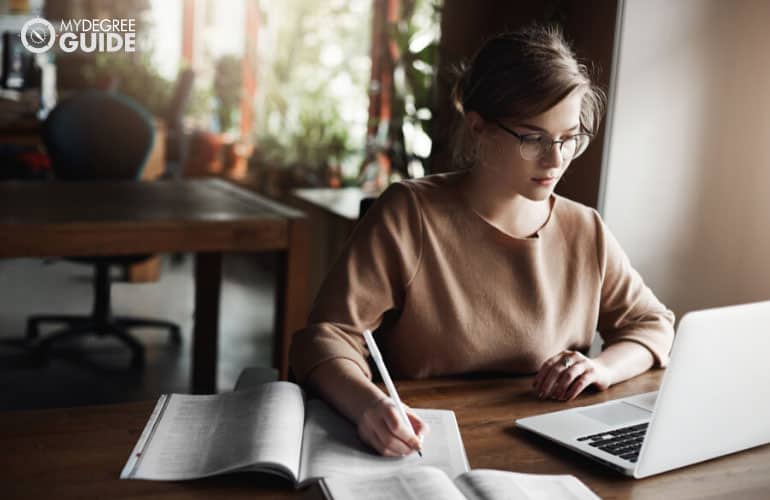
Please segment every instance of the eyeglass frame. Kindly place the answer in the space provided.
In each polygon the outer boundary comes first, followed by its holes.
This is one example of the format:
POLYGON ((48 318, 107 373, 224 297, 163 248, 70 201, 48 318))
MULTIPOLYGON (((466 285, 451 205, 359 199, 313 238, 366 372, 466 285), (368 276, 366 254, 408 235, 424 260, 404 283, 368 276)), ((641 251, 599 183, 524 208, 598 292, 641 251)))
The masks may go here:
MULTIPOLYGON (((570 136, 566 139, 557 140, 553 140, 548 143, 546 148, 540 156, 530 159, 524 158, 521 148, 524 143, 524 138, 530 135, 537 135, 536 133, 532 134, 519 134, 499 121, 495 120, 494 123, 504 131, 518 139, 520 143, 519 153, 522 159, 529 161, 541 159, 552 150, 554 144, 559 144, 559 153, 562 153, 563 144, 568 140, 580 136, 586 136, 590 142, 594 135, 587 132, 582 132, 570 136)), ((571 156, 569 159, 571 161, 580 156, 585 150, 585 149, 579 153, 581 154, 571 156)))

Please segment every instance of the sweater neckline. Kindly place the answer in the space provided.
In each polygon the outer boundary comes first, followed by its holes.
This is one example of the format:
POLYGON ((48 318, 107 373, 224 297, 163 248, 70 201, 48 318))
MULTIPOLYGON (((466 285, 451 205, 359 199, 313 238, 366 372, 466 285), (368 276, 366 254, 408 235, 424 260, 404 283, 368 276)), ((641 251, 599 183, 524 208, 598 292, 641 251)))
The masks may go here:
POLYGON ((492 223, 476 211, 470 204, 462 187, 468 176, 470 170, 464 170, 434 175, 443 179, 449 189, 448 193, 452 199, 451 203, 457 206, 470 218, 480 223, 484 230, 491 233, 495 239, 512 244, 530 246, 537 246, 542 239, 552 232, 552 226, 559 224, 553 219, 557 218, 556 212, 560 196, 555 193, 549 194, 549 213, 543 225, 531 236, 523 238, 512 235, 492 223))
POLYGON ((550 230, 550 227, 556 223, 553 221, 557 203, 559 197, 554 193, 549 194, 549 204, 550 204, 548 216, 542 226, 531 236, 522 238, 510 234, 491 222, 475 210, 468 201, 465 195, 461 190, 461 182, 455 182, 454 188, 458 190, 457 195, 466 210, 471 213, 473 217, 479 221, 496 235, 500 239, 511 242, 528 245, 537 245, 550 230))
POLYGON ((474 217, 481 221, 483 225, 487 227, 495 233, 499 237, 505 240, 513 242, 518 242, 525 244, 536 245, 541 241, 546 233, 553 224, 554 212, 556 208, 557 198, 553 193, 549 197, 549 212, 545 222, 533 235, 526 237, 518 237, 511 234, 491 222, 467 204, 465 205, 472 213, 474 217))

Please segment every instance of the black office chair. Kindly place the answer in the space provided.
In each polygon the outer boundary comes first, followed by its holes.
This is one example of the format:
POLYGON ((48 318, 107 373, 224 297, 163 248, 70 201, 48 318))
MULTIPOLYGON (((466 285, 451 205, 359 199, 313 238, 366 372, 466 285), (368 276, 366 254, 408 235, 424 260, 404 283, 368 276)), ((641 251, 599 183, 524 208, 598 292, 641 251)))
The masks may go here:
MULTIPOLYGON (((83 181, 113 179, 139 179, 153 145, 154 127, 152 118, 138 104, 124 96, 90 89, 60 103, 49 115, 42 127, 42 138, 50 157, 55 178, 64 181, 83 181)), ((149 255, 76 257, 70 260, 95 266, 93 311, 89 316, 57 315, 39 315, 28 318, 26 336, 31 340, 38 339, 40 323, 63 323, 68 325, 35 344, 38 354, 46 354, 54 342, 90 334, 115 336, 132 348, 132 366, 141 366, 144 362, 144 346, 128 332, 135 327, 155 327, 169 330, 172 343, 181 343, 181 332, 179 326, 171 322, 148 318, 113 316, 111 310, 110 265, 123 266, 149 259, 149 255)))

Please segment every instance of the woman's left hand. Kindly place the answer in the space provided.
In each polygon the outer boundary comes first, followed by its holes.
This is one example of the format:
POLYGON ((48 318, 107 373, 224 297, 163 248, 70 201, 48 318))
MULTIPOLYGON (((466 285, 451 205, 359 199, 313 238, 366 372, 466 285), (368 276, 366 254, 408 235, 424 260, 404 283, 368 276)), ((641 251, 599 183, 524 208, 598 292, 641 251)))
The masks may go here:
POLYGON ((585 389, 592 385, 601 390, 607 389, 611 384, 609 369, 596 359, 589 358, 577 351, 565 350, 547 360, 542 366, 537 374, 533 383, 534 392, 541 398, 551 398, 564 401, 572 400, 585 389))

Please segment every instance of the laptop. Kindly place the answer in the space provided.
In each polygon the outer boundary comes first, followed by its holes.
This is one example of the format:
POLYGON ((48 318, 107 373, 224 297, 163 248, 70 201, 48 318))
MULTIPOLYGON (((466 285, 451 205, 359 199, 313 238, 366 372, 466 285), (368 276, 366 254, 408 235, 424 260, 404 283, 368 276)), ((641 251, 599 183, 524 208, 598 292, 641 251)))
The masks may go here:
POLYGON ((642 478, 761 445, 770 443, 770 307, 770 301, 690 312, 681 319, 672 350, 670 362, 658 391, 587 406, 515 420, 517 426, 552 440, 634 478, 642 478))

